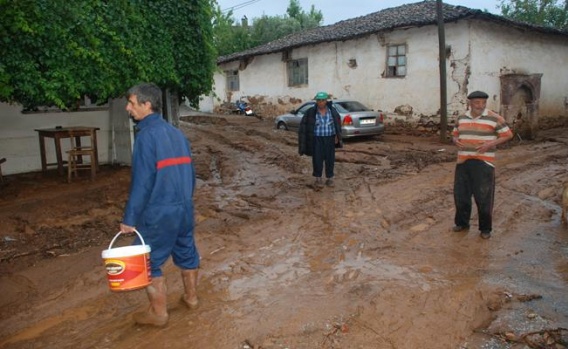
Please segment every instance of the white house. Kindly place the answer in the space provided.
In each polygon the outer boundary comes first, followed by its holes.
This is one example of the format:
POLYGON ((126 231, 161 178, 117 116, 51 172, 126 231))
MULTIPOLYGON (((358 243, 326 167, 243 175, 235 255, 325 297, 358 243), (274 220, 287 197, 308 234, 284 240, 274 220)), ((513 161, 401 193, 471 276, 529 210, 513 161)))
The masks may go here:
MULTIPOLYGON (((222 103, 246 96, 265 114, 274 116, 287 111, 312 98, 317 91, 325 90, 337 98, 354 98, 373 108, 392 113, 401 108, 412 111, 408 118, 439 115, 439 85, 438 37, 436 1, 431 0, 400 6, 289 36, 252 49, 219 58, 218 65, 220 72, 214 76, 215 96, 204 97, 200 110, 212 111, 222 103)), ((444 9, 448 98, 447 110, 450 117, 464 110, 467 92, 482 89, 491 96, 487 106, 502 113, 509 121, 518 118, 528 121, 530 136, 546 120, 566 120, 568 113, 568 32, 511 21, 499 16, 473 9, 445 4, 444 9)), ((87 105, 76 112, 23 112, 21 106, 0 103, 0 158, 8 158, 1 166, 4 175, 42 170, 36 129, 75 126, 98 127, 99 162, 104 163, 129 163, 132 138, 132 126, 124 110, 125 100, 110 101, 109 107, 99 108, 87 105)), ((54 161, 54 145, 48 142, 46 151, 49 163, 54 161)))
MULTIPOLYGON (((255 48, 218 58, 219 73, 215 75, 215 98, 205 98, 201 106, 203 110, 213 110, 224 102, 233 102, 242 97, 248 97, 256 109, 262 109, 265 114, 273 116, 286 112, 314 96, 317 91, 325 90, 337 98, 354 98, 373 108, 392 114, 398 109, 412 110, 406 115, 415 119, 421 116, 440 116, 440 96, 439 43, 436 0, 408 4, 288 36, 255 48)), ((568 32, 512 21, 500 16, 469 8, 444 4, 448 114, 450 119, 466 108, 466 95, 473 90, 483 90, 490 95, 488 107, 499 112, 512 122, 515 117, 527 121, 529 137, 536 133, 538 118, 566 118, 568 105, 568 32)))

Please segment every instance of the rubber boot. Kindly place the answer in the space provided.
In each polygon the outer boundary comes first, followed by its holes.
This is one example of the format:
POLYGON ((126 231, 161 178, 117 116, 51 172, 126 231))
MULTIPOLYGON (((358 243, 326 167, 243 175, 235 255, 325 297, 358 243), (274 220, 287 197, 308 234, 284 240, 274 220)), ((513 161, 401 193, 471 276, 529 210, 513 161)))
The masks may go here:
POLYGON ((198 269, 190 269, 184 270, 181 273, 185 291, 184 295, 182 296, 182 300, 185 305, 191 309, 196 309, 199 303, 197 295, 197 290, 196 290, 198 278, 198 269))
POLYGON ((167 324, 169 317, 167 310, 167 291, 164 277, 156 277, 152 279, 152 283, 146 288, 147 295, 150 302, 150 306, 147 311, 135 313, 133 317, 136 323, 144 325, 160 326, 164 326, 167 324))

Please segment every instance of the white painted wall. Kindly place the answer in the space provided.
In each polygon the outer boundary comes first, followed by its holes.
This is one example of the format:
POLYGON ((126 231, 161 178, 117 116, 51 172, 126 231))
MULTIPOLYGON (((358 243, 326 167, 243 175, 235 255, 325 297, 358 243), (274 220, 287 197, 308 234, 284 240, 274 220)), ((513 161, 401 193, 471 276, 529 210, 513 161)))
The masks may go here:
MULTIPOLYGON (((418 28, 400 29, 395 31, 342 42, 325 43, 293 49, 290 58, 295 59, 308 57, 309 86, 288 87, 286 66, 280 53, 258 56, 243 70, 239 71, 240 91, 234 92, 231 103, 241 96, 262 96, 266 102, 276 105, 275 115, 285 112, 312 98, 317 91, 324 90, 330 93, 336 98, 355 98, 370 107, 392 113, 399 105, 412 105, 414 116, 430 116, 439 114, 439 91, 438 32, 436 25, 418 28), (383 78, 386 65, 386 44, 407 44, 408 69, 406 78, 383 78), (357 68, 350 68, 347 64, 350 59, 357 59, 357 68)), ((452 47, 447 63, 448 115, 455 115, 465 109, 467 94, 474 90, 485 90, 491 97, 488 102, 488 108, 500 110, 500 75, 506 73, 543 74, 540 107, 540 116, 553 116, 562 115, 566 112, 565 99, 568 92, 568 66, 564 63, 568 54, 568 40, 564 37, 558 37, 531 32, 523 32, 500 25, 483 21, 463 21, 445 24, 446 44, 452 47)), ((222 99, 226 99, 225 77, 219 72, 215 77, 215 91, 222 99)), ((220 71, 238 68, 238 61, 219 65, 220 71)))
MULTIPOLYGON (((277 53, 255 57, 245 70, 239 72, 241 91, 236 92, 233 97, 240 95, 264 96, 266 100, 274 104, 294 98, 298 100, 298 104, 282 104, 280 110, 286 111, 313 97, 317 91, 324 90, 332 94, 334 98, 355 98, 371 108, 391 112, 398 106, 406 104, 412 105, 416 113, 436 114, 439 108, 437 92, 439 88, 437 34, 437 29, 433 27, 396 31, 380 37, 373 35, 363 38, 341 42, 326 43, 294 49, 289 58, 296 59, 308 57, 309 73, 309 85, 300 87, 287 87, 286 65, 282 60, 282 53, 277 53), (408 74, 406 78, 384 78, 386 59, 386 44, 404 44, 408 46, 408 74), (357 60, 357 67, 352 68, 347 65, 350 59, 357 60), (416 98, 417 93, 423 97, 416 98), (428 91, 434 91, 433 95, 428 91)), ((225 96, 224 85, 224 75, 216 74, 216 93, 220 96, 225 96)), ((238 66, 238 62, 231 62, 220 66, 222 71, 232 69, 238 66)))
POLYGON ((500 86, 499 82, 500 72, 507 73, 530 74, 543 74, 541 82, 540 116, 555 116, 566 115, 566 110, 564 102, 568 95, 568 66, 566 62, 568 58, 568 38, 543 34, 535 32, 522 31, 484 22, 474 27, 471 32, 472 45, 475 49, 472 61, 472 78, 469 86, 487 86, 488 93, 499 103, 500 95, 500 86))
MULTIPOLYGON (((74 112, 38 113, 21 113, 21 106, 0 103, 0 119, 2 123, 0 127, 0 158, 4 157, 8 160, 2 164, 2 173, 6 175, 18 173, 41 171, 41 162, 38 135, 35 129, 74 126, 91 126, 100 128, 97 135, 99 158, 100 163, 111 163, 111 142, 109 138, 111 134, 110 121, 108 110, 74 112)), ((48 163, 55 162, 55 152, 54 141, 50 138, 46 138, 46 154, 48 163)), ((63 151, 69 148, 69 143, 62 139, 62 147, 63 151)))

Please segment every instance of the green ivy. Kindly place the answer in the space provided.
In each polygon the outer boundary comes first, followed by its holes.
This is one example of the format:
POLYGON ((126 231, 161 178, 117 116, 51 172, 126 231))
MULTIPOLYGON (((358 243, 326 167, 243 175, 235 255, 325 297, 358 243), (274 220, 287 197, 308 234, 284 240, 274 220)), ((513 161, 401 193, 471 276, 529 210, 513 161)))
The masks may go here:
POLYGON ((41 106, 56 106, 63 109, 74 109, 81 98, 86 95, 103 104, 110 98, 120 97, 129 87, 140 82, 154 82, 196 105, 200 95, 211 92, 216 54, 212 44, 211 7, 210 0, 73 0, 0 0, 0 11, 3 17, 0 28, 0 102, 21 103, 28 110, 41 106))

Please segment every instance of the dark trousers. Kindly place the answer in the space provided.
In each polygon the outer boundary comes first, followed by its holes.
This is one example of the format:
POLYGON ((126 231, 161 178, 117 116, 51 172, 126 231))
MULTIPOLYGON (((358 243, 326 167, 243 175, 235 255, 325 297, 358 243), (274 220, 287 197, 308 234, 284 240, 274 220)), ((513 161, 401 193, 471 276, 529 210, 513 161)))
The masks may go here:
POLYGON ((325 161, 325 173, 327 178, 331 178, 334 177, 335 149, 335 136, 314 137, 314 149, 312 157, 313 171, 313 177, 322 177, 323 167, 325 161))
POLYGON ((495 171, 494 167, 481 160, 468 160, 463 163, 456 165, 454 185, 454 200, 456 209, 455 218, 455 226, 469 227, 470 218, 472 209, 472 195, 475 200, 477 207, 479 219, 479 231, 492 231, 492 215, 495 187, 495 171))

